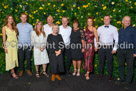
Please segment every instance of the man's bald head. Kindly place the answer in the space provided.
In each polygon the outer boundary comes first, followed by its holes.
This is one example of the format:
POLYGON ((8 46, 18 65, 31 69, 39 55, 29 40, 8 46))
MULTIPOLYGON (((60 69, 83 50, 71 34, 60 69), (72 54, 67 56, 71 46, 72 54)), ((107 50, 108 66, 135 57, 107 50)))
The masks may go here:
POLYGON ((47 19, 47 23, 50 25, 52 25, 54 20, 52 16, 48 16, 47 19))
POLYGON ((122 23, 125 28, 129 26, 130 26, 131 22, 131 20, 130 16, 124 16, 122 20, 122 23))

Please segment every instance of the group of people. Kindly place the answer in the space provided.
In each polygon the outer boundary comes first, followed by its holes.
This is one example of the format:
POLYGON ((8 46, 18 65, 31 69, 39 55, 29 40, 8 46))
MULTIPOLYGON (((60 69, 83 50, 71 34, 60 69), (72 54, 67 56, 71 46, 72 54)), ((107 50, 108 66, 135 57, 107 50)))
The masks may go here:
POLYGON ((59 73, 66 72, 64 73, 69 74, 70 67, 72 62, 74 67, 72 75, 75 76, 80 76, 80 70, 83 59, 83 68, 86 72, 85 76, 86 80, 90 80, 90 72, 93 72, 93 63, 94 55, 98 50, 99 64, 99 79, 101 80, 103 77, 104 63, 107 59, 108 79, 109 81, 112 80, 112 69, 113 55, 117 52, 118 61, 119 63, 119 67, 120 81, 114 82, 117 84, 126 84, 126 88, 129 88, 132 80, 133 74, 133 69, 134 57, 136 57, 136 28, 131 26, 131 19, 129 16, 125 16, 122 20, 123 27, 118 31, 116 27, 110 24, 111 19, 109 15, 104 16, 104 24, 96 29, 94 26, 94 21, 92 16, 88 16, 86 24, 86 28, 84 29, 79 28, 79 21, 76 19, 73 20, 73 28, 67 25, 69 22, 68 17, 62 17, 62 25, 59 26, 53 23, 55 21, 51 15, 47 17, 47 24, 43 25, 41 21, 37 21, 35 25, 34 30, 31 24, 27 23, 27 15, 23 12, 20 16, 21 22, 16 25, 12 15, 8 15, 5 19, 5 23, 2 29, 3 39, 3 43, 6 56, 6 70, 11 70, 11 74, 13 78, 18 79, 18 77, 15 72, 14 68, 19 66, 20 70, 19 74, 20 78, 24 72, 24 60, 27 59, 27 74, 32 77, 31 66, 31 58, 32 48, 34 51, 34 63, 36 71, 36 77, 40 79, 40 74, 44 75, 47 77, 49 77, 46 71, 48 62, 50 66, 50 70, 52 74, 51 81, 55 81, 55 79, 61 80, 59 73), (127 76, 125 80, 124 65, 126 59, 127 65, 127 76), (39 65, 42 65, 42 72, 39 71, 39 65), (66 64, 64 60, 64 59, 67 59, 66 64))

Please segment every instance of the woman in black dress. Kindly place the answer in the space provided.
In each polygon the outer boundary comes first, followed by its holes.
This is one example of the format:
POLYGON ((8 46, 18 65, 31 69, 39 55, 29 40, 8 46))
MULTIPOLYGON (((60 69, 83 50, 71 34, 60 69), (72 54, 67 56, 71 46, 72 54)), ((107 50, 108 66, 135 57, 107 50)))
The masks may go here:
POLYGON ((61 77, 59 75, 60 72, 64 72, 64 64, 63 57, 64 43, 61 35, 59 33, 58 35, 59 27, 58 25, 53 25, 53 29, 52 27, 53 33, 49 35, 48 36, 47 41, 48 45, 47 43, 47 48, 49 52, 50 67, 50 70, 52 74, 52 76, 51 80, 54 81, 55 81, 55 78, 58 78, 56 79, 61 80, 61 77))
POLYGON ((74 69, 73 76, 78 75, 76 76, 80 76, 81 61, 81 60, 83 56, 84 48, 85 40, 84 42, 85 36, 84 35, 84 31, 82 30, 78 27, 79 23, 77 19, 76 18, 73 22, 73 29, 71 35, 71 50, 72 58, 74 69), (78 64, 78 70, 77 70, 76 66, 77 67, 78 64))

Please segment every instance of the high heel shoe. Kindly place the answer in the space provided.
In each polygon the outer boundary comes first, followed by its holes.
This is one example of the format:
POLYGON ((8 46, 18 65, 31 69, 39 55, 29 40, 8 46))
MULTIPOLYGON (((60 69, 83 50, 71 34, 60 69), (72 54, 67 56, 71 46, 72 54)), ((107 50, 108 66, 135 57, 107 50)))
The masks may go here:
POLYGON ((40 78, 39 72, 37 70, 36 73, 36 78, 40 78))
POLYGON ((86 75, 86 80, 89 80, 90 79, 89 72, 87 72, 86 75))
POLYGON ((45 75, 43 76, 49 77, 49 75, 44 71, 43 71, 39 74, 45 75))
POLYGON ((74 71, 72 75, 75 76, 76 74, 76 69, 74 69, 74 71))
POLYGON ((78 69, 77 76, 80 76, 80 69, 78 69))
POLYGON ((11 74, 14 79, 18 79, 18 76, 14 73, 11 72, 11 74))

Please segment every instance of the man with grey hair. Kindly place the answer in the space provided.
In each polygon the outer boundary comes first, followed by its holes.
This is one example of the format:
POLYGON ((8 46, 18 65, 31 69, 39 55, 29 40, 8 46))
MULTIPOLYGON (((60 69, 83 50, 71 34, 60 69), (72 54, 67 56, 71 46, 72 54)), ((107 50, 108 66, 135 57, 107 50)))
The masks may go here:
POLYGON ((119 32, 119 45, 117 53, 119 64, 119 65, 120 81, 117 81, 116 84, 125 84, 125 89, 129 89, 130 88, 130 84, 133 76, 133 71, 134 57, 136 57, 136 34, 135 36, 136 32, 136 28, 132 27, 131 24, 131 20, 130 16, 125 16, 122 21, 123 26, 124 27, 120 29, 119 32), (127 75, 126 80, 125 82, 124 66, 125 60, 126 58, 127 68, 127 75), (129 46, 129 45, 133 45, 134 46, 129 46))
POLYGON ((46 24, 43 26, 45 34, 46 34, 46 40, 48 36, 48 35, 52 33, 53 33, 52 30, 53 22, 54 20, 52 16, 48 16, 47 19, 47 24, 46 24))

